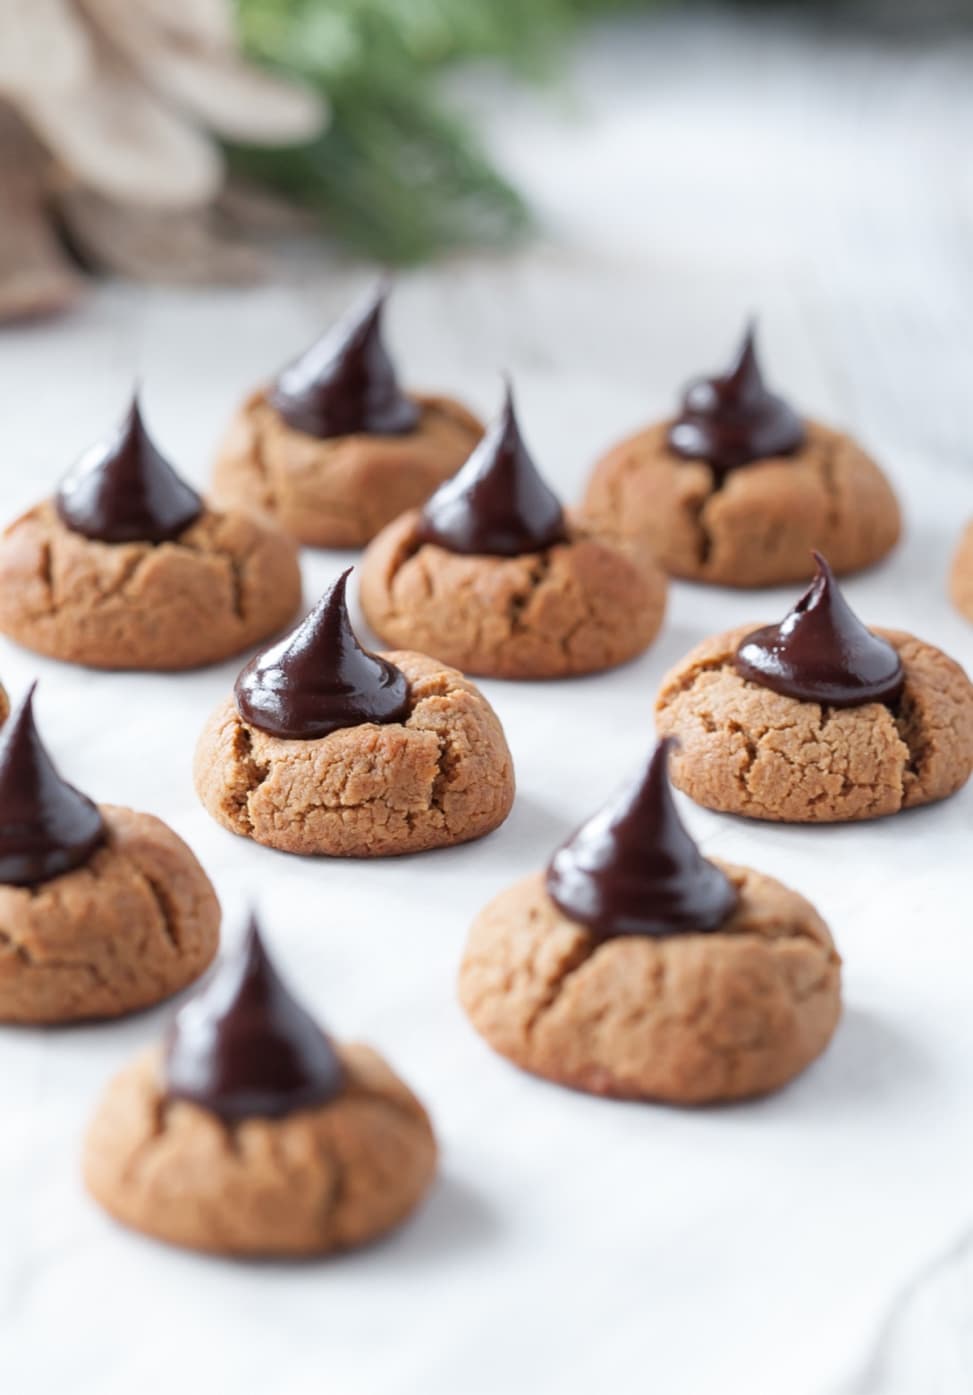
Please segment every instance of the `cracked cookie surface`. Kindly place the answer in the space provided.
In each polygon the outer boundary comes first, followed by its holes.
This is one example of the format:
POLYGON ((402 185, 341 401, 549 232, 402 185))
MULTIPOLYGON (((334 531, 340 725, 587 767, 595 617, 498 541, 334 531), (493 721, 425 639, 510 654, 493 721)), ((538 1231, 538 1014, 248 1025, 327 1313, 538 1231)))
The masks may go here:
POLYGON ((115 806, 100 806, 108 837, 85 865, 32 887, 0 885, 0 1022, 53 1023, 120 1016, 162 1001, 193 982, 211 962, 218 946, 220 910, 213 888, 191 850, 167 825, 150 815, 115 806))
POLYGON ((670 766, 673 783, 704 807, 760 819, 790 822, 840 822, 878 817, 943 799, 965 785, 973 767, 973 687, 961 667, 935 647, 902 632, 873 629, 898 651, 905 673, 904 691, 893 708, 877 702, 842 710, 789 698, 740 677, 732 663, 737 644, 756 627, 749 624, 703 641, 663 680, 655 706, 658 733, 679 738, 670 766))
POLYGON ((292 853, 355 857, 382 856, 423 851, 476 839, 498 827, 508 815, 514 798, 513 766, 501 724, 485 697, 459 673, 422 654, 400 651, 382 655, 403 672, 409 683, 409 713, 405 721, 343 728, 315 740, 284 740, 244 723, 232 698, 219 706, 205 727, 197 747, 194 770, 197 792, 206 809, 222 826, 265 845, 292 853))
POLYGON ((221 661, 274 633, 293 617, 300 603, 301 581, 295 546, 286 536, 241 513, 221 513, 208 509, 172 542, 111 544, 90 540, 63 525, 49 500, 35 507, 8 527, 0 539, 0 631, 31 650, 62 660, 104 669, 178 670, 221 661))
POLYGON ((418 648, 473 674, 514 679, 557 678, 605 670, 637 657, 652 642, 663 620, 667 581, 646 550, 635 543, 609 543, 573 524, 569 541, 534 554, 511 558, 457 554, 418 540, 418 510, 396 519, 371 545, 361 563, 361 606, 372 628, 385 642, 418 648))
POLYGON ((666 446, 669 422, 658 423, 618 444, 595 465, 585 498, 585 508, 594 520, 613 531, 645 538, 666 571, 680 577, 742 588, 782 584, 812 577, 811 549, 823 552, 837 575, 851 573, 877 562, 894 546, 901 532, 900 510, 890 484, 877 464, 849 436, 812 421, 805 421, 807 442, 795 456, 761 461, 730 471, 719 489, 707 463, 678 459, 666 446))
POLYGON ((337 1047, 347 1074, 341 1094, 324 1106, 276 1119, 250 1119, 231 1126, 193 1103, 168 1099, 163 1090, 161 1053, 154 1049, 141 1055, 108 1084, 85 1141, 83 1168, 87 1190, 121 1223, 175 1245, 225 1255, 295 1256, 320 1254, 364 1244, 403 1221, 419 1203, 433 1180, 438 1149, 428 1117, 420 1102, 374 1051, 355 1044, 337 1047))
POLYGON ((823 1051, 840 1016, 840 961, 824 921, 804 898, 770 878, 748 869, 718 863, 736 886, 740 899, 732 916, 715 933, 662 936, 626 936, 599 941, 561 913, 546 893, 542 874, 536 874, 502 892, 481 913, 471 928, 459 975, 459 999, 474 1027, 496 1051, 532 1073, 594 1094, 701 1105, 762 1094, 786 1084, 823 1051))
POLYGON ((303 544, 326 547, 358 547, 367 544, 385 525, 405 510, 420 505, 465 462, 483 433, 480 421, 461 404, 444 396, 414 395, 422 413, 416 430, 399 436, 360 434, 322 439, 294 430, 268 402, 264 390, 257 390, 245 401, 232 421, 214 464, 213 487, 217 497, 229 504, 263 511, 303 544))

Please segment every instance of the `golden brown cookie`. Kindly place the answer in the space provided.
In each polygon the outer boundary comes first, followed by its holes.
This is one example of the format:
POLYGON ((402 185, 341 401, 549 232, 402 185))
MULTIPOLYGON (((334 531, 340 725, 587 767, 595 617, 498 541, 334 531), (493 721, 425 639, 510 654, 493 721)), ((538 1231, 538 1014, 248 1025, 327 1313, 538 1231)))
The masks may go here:
POLYGON ((419 648, 471 674, 515 679, 558 678, 604 670, 635 658, 652 642, 662 623, 666 597, 666 580, 644 547, 626 542, 608 542, 581 523, 568 523, 568 540, 534 553, 511 557, 456 553, 437 545, 419 543, 419 511, 410 511, 385 529, 364 554, 361 571, 361 605, 370 625, 385 642, 419 648))
POLYGON ((481 423, 460 403, 443 396, 412 395, 422 412, 415 430, 399 435, 358 434, 320 439, 290 427, 268 401, 265 389, 249 395, 233 420, 215 461, 213 480, 214 495, 230 506, 261 510, 300 542, 317 547, 362 547, 403 510, 420 505, 462 465, 482 433, 481 423))
POLYGON ((278 1118, 249 1118, 230 1125, 198 1105, 165 1096, 159 1050, 143 1053, 110 1084, 98 1108, 84 1145, 84 1179, 90 1194, 119 1222, 164 1241, 202 1251, 241 1256, 311 1256, 363 1244, 402 1222, 423 1198, 434 1176, 437 1150, 432 1128, 423 1106, 376 1053, 362 1045, 338 1048, 347 1075, 342 1092, 326 1104, 278 1118))
POLYGON ((459 998, 474 1027, 494 1049, 524 1069, 564 1085, 603 1095, 694 1105, 737 1099, 773 1091, 804 1069, 828 1044, 840 1016, 840 962, 825 924, 805 898, 753 870, 721 864, 740 896, 731 917, 715 933, 663 936, 633 935, 600 940, 559 911, 536 874, 502 892, 480 913, 471 930, 459 975, 459 998))
POLYGON ((733 663, 736 647, 755 626, 746 625, 703 641, 663 679, 656 703, 656 723, 660 734, 677 736, 679 744, 672 757, 672 781, 698 803, 715 810, 768 820, 794 822, 834 822, 873 818, 943 799, 964 786, 973 768, 973 688, 961 667, 935 647, 904 633, 875 628, 898 652, 905 674, 904 690, 893 706, 873 702, 858 707, 834 708, 785 696, 740 676, 733 663))
POLYGON ((966 619, 973 621, 973 520, 964 530, 952 561, 949 583, 950 596, 955 607, 966 619))
POLYGON ((356 857, 381 856, 422 851, 472 840, 497 828, 508 815, 514 798, 514 771, 502 727, 488 701, 461 674, 424 655, 408 652, 384 654, 408 679, 408 714, 404 720, 344 727, 318 739, 281 739, 245 722, 232 698, 216 708, 197 745, 194 770, 197 792, 206 809, 225 828, 263 844, 292 853, 356 857))
POLYGON ((804 444, 794 455, 760 460, 729 471, 718 488, 716 474, 705 461, 679 458, 667 444, 670 421, 654 425, 619 443, 596 464, 585 496, 585 509, 600 527, 647 541, 665 570, 674 576, 737 587, 761 587, 805 579, 813 573, 812 548, 824 552, 838 575, 857 571, 884 558, 899 538, 901 527, 899 505, 884 473, 850 436, 808 419, 804 444))
POLYGON ((300 603, 301 581, 294 543, 278 532, 242 513, 222 513, 208 509, 173 541, 109 543, 93 540, 64 525, 50 501, 38 505, 8 527, 0 539, 0 631, 29 649, 62 660, 105 669, 180 670, 224 660, 277 631, 293 617, 300 603))
POLYGON ((149 814, 107 805, 99 807, 106 829, 106 840, 84 865, 34 886, 0 885, 0 1021, 46 1024, 118 1016, 162 1001, 194 981, 208 966, 217 950, 220 915, 219 905, 209 880, 189 848, 168 826, 149 814))

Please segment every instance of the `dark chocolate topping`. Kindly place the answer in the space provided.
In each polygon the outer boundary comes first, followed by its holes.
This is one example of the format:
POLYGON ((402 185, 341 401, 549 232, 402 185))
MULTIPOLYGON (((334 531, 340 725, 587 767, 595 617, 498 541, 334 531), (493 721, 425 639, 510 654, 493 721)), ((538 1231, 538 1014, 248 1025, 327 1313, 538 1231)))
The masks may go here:
POLYGON ((804 444, 805 432, 801 419, 786 402, 768 391, 763 381, 756 355, 754 326, 749 325, 733 365, 725 375, 698 379, 689 386, 684 397, 680 416, 669 426, 668 441, 670 449, 686 459, 701 459, 710 464, 719 479, 724 473, 757 460, 792 454, 804 444))
POLYGON ((643 774, 576 831, 556 852, 545 874, 548 894, 565 916, 585 926, 598 939, 630 935, 659 936, 716 931, 728 918, 737 904, 737 893, 725 873, 703 857, 679 817, 672 797, 667 774, 668 755, 673 742, 670 737, 658 743, 643 774))
POLYGON ((336 730, 368 723, 387 723, 403 720, 409 712, 409 687, 404 674, 390 662, 362 648, 351 626, 345 595, 350 568, 335 581, 308 616, 291 633, 248 663, 234 685, 237 707, 244 721, 279 738, 310 739, 322 737, 336 730))
POLYGON ((788 697, 834 707, 850 707, 872 702, 892 703, 900 694, 904 681, 903 667, 895 647, 866 628, 847 604, 824 557, 814 552, 818 573, 807 591, 780 624, 764 627, 743 638, 735 654, 735 667, 743 677, 788 697))
POLYGON ((56 494, 55 507, 65 526, 91 539, 109 543, 143 542, 158 543, 176 538, 198 518, 203 508, 203 500, 175 471, 155 447, 144 426, 136 397, 113 439, 90 448, 67 473, 56 494))
POLYGON ((408 433, 416 428, 421 414, 417 404, 403 394, 381 335, 381 317, 388 289, 382 284, 362 306, 357 306, 282 372, 269 396, 270 403, 291 427, 308 435, 326 438, 362 433, 392 435, 408 433))
POLYGON ((164 1080, 167 1096, 190 1101, 231 1123, 254 1117, 275 1118, 328 1103, 342 1090, 344 1079, 342 1064, 329 1038, 293 996, 278 975, 263 944, 255 918, 251 917, 243 946, 236 954, 223 960, 198 993, 177 1014, 166 1037, 164 1080))
POLYGON ((508 386, 502 411, 459 472, 439 488, 426 503, 419 520, 420 541, 437 544, 455 553, 512 556, 539 552, 567 538, 561 503, 543 480, 521 436, 508 386))
POLYGON ((38 734, 33 717, 33 684, 15 712, 11 715, 0 737, 0 884, 31 885, 49 880, 85 863, 105 837, 104 823, 96 804, 61 778, 38 734))

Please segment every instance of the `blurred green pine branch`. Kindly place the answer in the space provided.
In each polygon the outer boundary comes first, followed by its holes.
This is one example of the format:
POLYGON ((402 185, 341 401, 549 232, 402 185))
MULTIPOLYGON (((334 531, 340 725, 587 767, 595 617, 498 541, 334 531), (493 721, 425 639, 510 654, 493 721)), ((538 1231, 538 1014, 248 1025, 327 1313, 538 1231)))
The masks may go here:
POLYGON ((354 252, 392 264, 417 263, 443 251, 474 245, 505 245, 516 239, 530 223, 524 200, 492 165, 470 124, 452 112, 443 100, 438 76, 447 65, 466 60, 494 60, 530 76, 549 72, 561 45, 580 21, 599 12, 622 9, 627 0, 238 0, 244 44, 256 59, 311 81, 327 95, 333 114, 328 129, 313 143, 289 151, 231 147, 233 167, 320 213, 327 227, 354 252))

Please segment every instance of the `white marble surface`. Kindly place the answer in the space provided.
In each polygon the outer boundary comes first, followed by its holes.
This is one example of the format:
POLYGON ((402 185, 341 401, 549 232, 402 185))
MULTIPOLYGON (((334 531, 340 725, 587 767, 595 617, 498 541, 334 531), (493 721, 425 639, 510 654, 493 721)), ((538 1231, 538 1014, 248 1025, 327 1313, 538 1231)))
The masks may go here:
MULTIPOLYGON (((467 923, 488 895, 531 868, 642 759, 651 742, 651 699, 663 670, 707 631, 782 613, 789 594, 736 595, 676 585, 662 638, 646 657, 617 674, 548 687, 484 684, 506 724, 519 775, 520 799, 506 828, 474 847, 379 865, 300 862, 256 848, 216 829, 196 804, 188 768, 200 720, 231 684, 236 666, 171 678, 77 672, 0 644, 0 676, 15 695, 37 674, 39 719, 65 772, 93 795, 160 813, 193 845, 218 886, 232 941, 245 900, 258 897, 281 962, 334 1030, 376 1042, 427 1099, 443 1140, 442 1179, 424 1212, 390 1242, 335 1263, 299 1267, 234 1265, 182 1255, 119 1231, 84 1198, 78 1177, 78 1140, 102 1081, 163 1025, 163 1009, 111 1027, 0 1033, 0 1390, 11 1395, 152 1395, 178 1388, 250 1395, 642 1395, 961 1395, 972 1388, 973 1109, 969 862, 973 790, 940 807, 860 828, 806 830, 745 824, 683 806, 706 850, 767 869, 816 900, 845 954, 846 1017, 827 1056, 786 1092, 756 1105, 692 1113, 595 1101, 528 1079, 490 1055, 453 1002, 454 975, 467 923)), ((466 261, 407 278, 391 307, 391 336, 414 382, 449 385, 489 410, 501 367, 514 373, 526 432, 551 480, 571 498, 600 447, 667 405, 686 374, 718 365, 747 310, 759 311, 769 375, 800 403, 860 433, 887 464, 908 510, 908 537, 887 565, 848 584, 850 599, 866 618, 917 630, 973 666, 973 634, 943 597, 948 554, 973 502, 973 300, 970 48, 960 43, 921 53, 715 19, 638 24, 600 39, 579 59, 575 97, 555 105, 482 93, 497 148, 536 195, 553 235, 515 259, 466 261)), ((201 484, 221 425, 240 393, 326 322, 360 279, 324 263, 252 294, 103 291, 73 318, 0 335, 0 505, 5 516, 47 490, 78 449, 112 419, 136 369, 144 375, 149 421, 167 451, 201 484)), ((304 559, 309 600, 345 559, 319 552, 304 559)))

